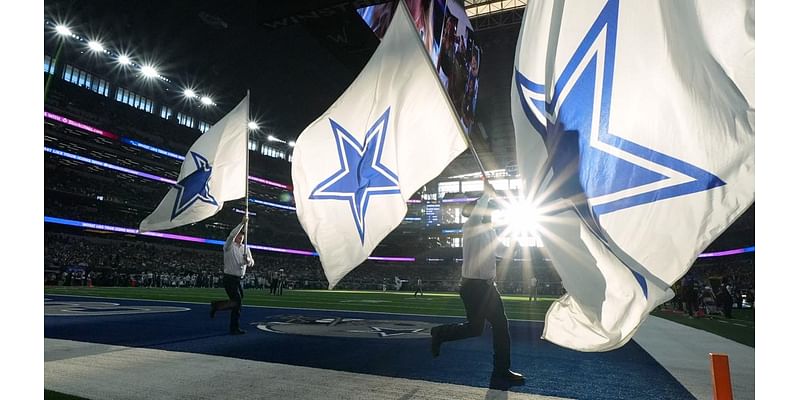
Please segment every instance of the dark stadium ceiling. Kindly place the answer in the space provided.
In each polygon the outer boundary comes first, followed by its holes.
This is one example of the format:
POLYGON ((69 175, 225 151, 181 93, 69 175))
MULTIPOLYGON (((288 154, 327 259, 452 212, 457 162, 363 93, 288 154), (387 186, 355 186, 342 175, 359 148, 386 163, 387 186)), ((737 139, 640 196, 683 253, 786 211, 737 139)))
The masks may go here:
POLYGON ((153 60, 158 63, 160 73, 178 84, 193 85, 212 94, 222 116, 251 89, 253 115, 257 115, 270 132, 285 139, 293 139, 309 123, 324 111, 352 81, 375 49, 379 42, 353 10, 350 2, 317 0, 311 1, 260 1, 248 0, 232 2, 206 1, 128 1, 86 0, 75 1, 47 0, 45 4, 45 17, 58 22, 65 22, 74 30, 88 37, 97 37, 109 47, 125 49, 143 59, 153 60))

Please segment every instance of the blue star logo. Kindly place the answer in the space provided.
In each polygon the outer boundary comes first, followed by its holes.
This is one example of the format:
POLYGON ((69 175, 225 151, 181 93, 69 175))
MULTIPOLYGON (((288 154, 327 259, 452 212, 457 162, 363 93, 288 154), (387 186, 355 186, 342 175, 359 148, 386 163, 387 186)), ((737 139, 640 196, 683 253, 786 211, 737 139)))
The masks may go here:
POLYGON ((194 152, 190 152, 193 160, 196 166, 196 170, 175 184, 175 187, 178 191, 173 208, 171 219, 175 218, 182 213, 198 200, 210 204, 217 206, 218 204, 214 197, 209 192, 208 181, 211 175, 212 167, 206 158, 194 152))
POLYGON ((366 214, 371 196, 400 194, 398 176, 381 162, 390 112, 388 107, 385 112, 379 117, 365 135, 363 145, 350 134, 347 130, 332 119, 329 119, 336 142, 340 167, 336 172, 316 186, 311 193, 308 199, 317 200, 338 200, 348 202, 362 245, 364 242, 366 214))
POLYGON ((555 83, 555 90, 551 101, 546 101, 545 85, 530 80, 517 70, 515 74, 518 95, 528 120, 543 138, 553 163, 553 172, 562 178, 568 177, 559 189, 561 196, 566 197, 583 192, 590 201, 594 217, 640 205, 712 189, 726 184, 720 178, 687 162, 615 135, 609 131, 609 121, 612 111, 611 102, 614 73, 619 0, 609 0, 581 42, 555 83))

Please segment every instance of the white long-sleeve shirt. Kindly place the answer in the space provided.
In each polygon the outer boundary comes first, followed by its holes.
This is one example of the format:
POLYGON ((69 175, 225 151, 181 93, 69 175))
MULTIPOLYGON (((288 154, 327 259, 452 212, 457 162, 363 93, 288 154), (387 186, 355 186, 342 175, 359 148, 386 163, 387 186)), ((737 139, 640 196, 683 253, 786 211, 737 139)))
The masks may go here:
POLYGON ((243 244, 236 244, 234 241, 235 237, 240 233, 244 226, 243 222, 232 230, 223 246, 224 254, 224 273, 230 275, 237 276, 241 278, 245 275, 246 267, 255 265, 251 254, 250 249, 243 244), (247 263, 244 259, 245 251, 247 254, 247 263))
POLYGON ((463 239, 462 243, 463 249, 462 277, 472 279, 494 279, 496 275, 496 256, 499 242, 491 223, 482 223, 483 215, 487 210, 490 197, 489 193, 484 193, 473 209, 469 217, 463 226, 463 239))

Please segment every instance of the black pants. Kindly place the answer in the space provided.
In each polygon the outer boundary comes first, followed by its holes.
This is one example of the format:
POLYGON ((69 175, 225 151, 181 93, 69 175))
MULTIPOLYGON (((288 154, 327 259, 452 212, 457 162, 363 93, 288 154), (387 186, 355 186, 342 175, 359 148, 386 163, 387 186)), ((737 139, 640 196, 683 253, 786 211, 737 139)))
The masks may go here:
POLYGON ((422 286, 418 286, 416 292, 415 290, 414 296, 418 295, 417 294, 418 292, 421 296, 424 295, 421 287, 422 286))
POLYGON ((242 284, 240 278, 232 275, 224 274, 223 279, 223 286, 231 302, 237 303, 231 308, 230 323, 230 329, 233 330, 239 329, 239 322, 241 311, 242 300, 244 294, 242 284))
POLYGON ((510 369, 510 337, 507 319, 501 297, 492 280, 463 279, 459 292, 465 308, 467 319, 465 323, 443 325, 439 327, 440 337, 443 342, 458 340, 479 336, 483 333, 486 320, 491 324, 493 333, 494 367, 495 371, 504 371, 510 369))
POLYGON ((275 294, 278 286, 278 279, 272 278, 270 284, 270 294, 275 294))

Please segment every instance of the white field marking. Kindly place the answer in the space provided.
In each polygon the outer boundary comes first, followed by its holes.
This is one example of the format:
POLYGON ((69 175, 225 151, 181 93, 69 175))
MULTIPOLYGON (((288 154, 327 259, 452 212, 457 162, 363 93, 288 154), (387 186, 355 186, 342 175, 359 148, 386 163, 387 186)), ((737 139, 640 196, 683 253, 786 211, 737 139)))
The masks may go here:
POLYGON ((200 354, 79 342, 45 338, 44 387, 50 390, 92 399, 142 400, 159 399, 235 399, 240 400, 273 399, 361 399, 380 400, 412 398, 422 400, 461 399, 561 400, 561 398, 468 386, 348 372, 200 354))

